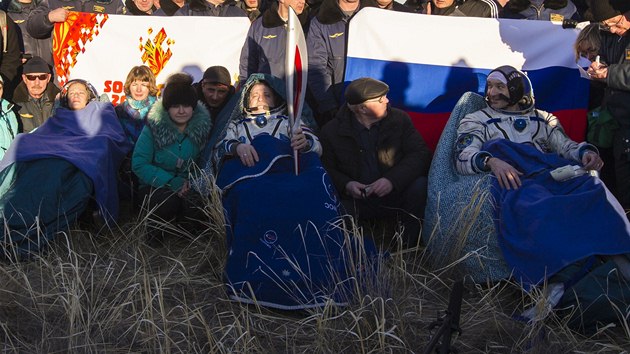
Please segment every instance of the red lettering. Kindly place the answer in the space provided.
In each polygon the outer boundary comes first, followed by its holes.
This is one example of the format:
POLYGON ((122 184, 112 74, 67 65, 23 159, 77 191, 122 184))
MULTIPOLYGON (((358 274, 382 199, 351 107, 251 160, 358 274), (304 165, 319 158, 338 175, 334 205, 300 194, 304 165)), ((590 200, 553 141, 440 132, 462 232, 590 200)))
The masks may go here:
POLYGON ((119 93, 123 92, 124 88, 124 84, 120 81, 115 81, 114 84, 113 88, 115 93, 119 93))
POLYGON ((110 80, 106 80, 104 83, 104 87, 105 87, 103 92, 108 93, 106 92, 111 92, 111 87, 112 81, 110 80))

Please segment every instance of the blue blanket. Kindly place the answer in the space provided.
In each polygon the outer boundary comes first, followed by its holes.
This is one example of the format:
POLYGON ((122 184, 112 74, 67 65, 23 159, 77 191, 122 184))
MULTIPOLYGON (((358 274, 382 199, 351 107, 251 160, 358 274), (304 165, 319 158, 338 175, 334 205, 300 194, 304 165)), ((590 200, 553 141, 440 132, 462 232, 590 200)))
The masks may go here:
POLYGON ((34 255, 46 248, 59 231, 66 229, 73 223, 86 208, 93 194, 93 185, 89 177, 66 160, 57 158, 46 158, 37 160, 15 163, 0 172, 0 221, 4 226, 4 231, 0 238, 0 258, 24 259, 34 255))
POLYGON ((506 261, 513 269, 515 277, 528 286, 537 284, 570 264, 593 255, 612 255, 630 252, 630 225, 620 205, 600 180, 587 174, 562 182, 555 181, 551 176, 550 171, 566 165, 577 165, 575 161, 566 160, 555 154, 544 154, 531 145, 515 143, 501 139, 487 142, 482 149, 489 152, 494 156, 509 163, 524 174, 521 178, 523 186, 516 190, 501 189, 495 179, 492 191, 496 204, 496 228, 498 232, 499 243, 506 261))
POLYGON ((282 141, 267 135, 259 135, 253 143, 261 159, 255 166, 249 168, 242 165, 239 159, 226 160, 216 182, 223 191, 223 202, 227 220, 229 252, 225 272, 231 298, 238 301, 289 310, 323 306, 330 300, 342 305, 346 300, 349 284, 346 261, 350 248, 345 246, 344 235, 336 223, 340 221, 338 212, 339 200, 328 176, 315 153, 300 154, 300 175, 294 175, 292 152, 288 141, 282 141))
MULTIPOLYGON (((126 138, 123 130, 117 118, 114 108, 110 103, 96 102, 91 102, 83 109, 76 111, 60 108, 46 122, 33 132, 29 134, 20 134, 16 137, 0 164, 0 172, 15 162, 36 160, 47 158, 61 158, 73 164, 89 177, 93 182, 96 200, 106 220, 115 219, 118 215, 117 173, 120 163, 132 147, 126 138)), ((45 179, 40 182, 45 183, 45 179)))

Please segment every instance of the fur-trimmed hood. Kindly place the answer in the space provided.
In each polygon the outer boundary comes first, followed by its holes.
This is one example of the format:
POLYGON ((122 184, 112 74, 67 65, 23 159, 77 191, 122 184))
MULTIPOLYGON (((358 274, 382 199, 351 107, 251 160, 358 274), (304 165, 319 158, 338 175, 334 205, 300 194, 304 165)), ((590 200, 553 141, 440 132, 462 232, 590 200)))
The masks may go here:
MULTIPOLYGON (((168 112, 163 106, 161 100, 154 104, 149 113, 147 118, 148 124, 153 134, 157 148, 161 148, 177 142, 179 138, 179 131, 177 127, 170 118, 168 112)), ((183 133, 190 138, 200 149, 205 145, 212 125, 208 111, 202 102, 198 102, 193 114, 183 133)))
MULTIPOLYGON (((332 24, 340 21, 344 19, 344 13, 340 8, 337 0, 323 0, 321 5, 316 16, 319 22, 323 24, 332 24)), ((360 0, 359 10, 365 7, 379 7, 375 0, 360 0)))

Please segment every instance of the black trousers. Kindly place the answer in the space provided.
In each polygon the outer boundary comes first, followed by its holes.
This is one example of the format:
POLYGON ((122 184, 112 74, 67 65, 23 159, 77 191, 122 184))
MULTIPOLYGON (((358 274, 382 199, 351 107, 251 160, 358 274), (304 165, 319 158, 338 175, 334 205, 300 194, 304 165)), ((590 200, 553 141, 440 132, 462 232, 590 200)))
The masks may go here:
POLYGON ((178 196, 177 193, 167 188, 147 188, 140 188, 139 194, 142 204, 142 210, 146 213, 148 222, 147 229, 148 238, 162 240, 165 235, 172 234, 179 236, 182 232, 175 227, 175 223, 179 225, 189 232, 193 233, 202 229, 204 222, 207 218, 203 211, 202 199, 200 195, 191 190, 183 197, 178 196))
POLYGON ((417 244, 421 227, 421 220, 423 220, 427 197, 427 186, 428 180, 426 176, 422 176, 415 180, 404 191, 393 191, 389 195, 382 197, 375 196, 364 199, 354 199, 350 198, 342 199, 342 203, 347 213, 353 216, 360 221, 366 220, 398 218, 404 227, 403 242, 409 246, 413 246, 417 244))
POLYGON ((621 124, 621 126, 615 133, 613 137, 613 148, 614 165, 616 185, 615 186, 615 195, 624 209, 630 209, 630 125, 625 124, 621 124))

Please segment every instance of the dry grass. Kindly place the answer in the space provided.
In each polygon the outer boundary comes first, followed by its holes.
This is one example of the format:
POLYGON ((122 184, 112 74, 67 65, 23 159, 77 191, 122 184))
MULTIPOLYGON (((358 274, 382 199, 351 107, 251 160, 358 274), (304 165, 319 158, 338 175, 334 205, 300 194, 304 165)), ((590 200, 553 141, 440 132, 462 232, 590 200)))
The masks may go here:
MULTIPOLYGON (((218 197, 214 195, 207 201, 208 227, 201 235, 182 235, 169 239, 166 247, 154 249, 144 243, 144 220, 142 216, 114 228, 92 229, 75 229, 59 235, 47 253, 30 261, 0 263, 0 351, 10 353, 98 352, 251 353, 422 353, 430 337, 427 327, 447 305, 452 280, 448 268, 438 272, 427 270, 422 249, 394 252, 383 263, 375 280, 359 290, 352 304, 344 308, 328 307, 298 313, 274 311, 260 307, 242 305, 228 300, 222 280, 222 272, 225 256, 224 235, 218 197)), ((464 334, 453 342, 461 353, 618 353, 630 349, 630 333, 627 326, 607 327, 589 338, 568 330, 563 321, 552 313, 544 320, 529 324, 512 320, 511 313, 536 302, 540 294, 523 294, 517 286, 508 282, 490 285, 466 285, 460 323, 464 334)))

